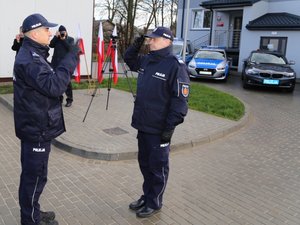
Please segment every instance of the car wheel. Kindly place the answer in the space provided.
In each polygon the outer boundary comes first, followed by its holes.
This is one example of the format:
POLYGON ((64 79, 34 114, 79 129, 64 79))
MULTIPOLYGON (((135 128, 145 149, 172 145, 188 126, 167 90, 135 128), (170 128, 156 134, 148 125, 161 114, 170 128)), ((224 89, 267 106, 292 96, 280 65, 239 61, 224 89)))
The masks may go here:
POLYGON ((244 89, 248 89, 249 87, 249 86, 245 77, 242 75, 242 85, 244 89))

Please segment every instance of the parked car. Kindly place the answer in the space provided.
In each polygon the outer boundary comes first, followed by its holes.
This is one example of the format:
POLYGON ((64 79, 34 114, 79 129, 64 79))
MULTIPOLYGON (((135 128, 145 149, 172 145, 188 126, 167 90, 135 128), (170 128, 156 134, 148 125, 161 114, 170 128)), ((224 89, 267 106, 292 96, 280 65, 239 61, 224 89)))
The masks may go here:
MULTIPOLYGON (((173 41, 173 54, 177 56, 178 59, 182 59, 183 57, 183 48, 184 40, 182 39, 175 38, 173 41)), ((188 64, 192 58, 195 50, 192 44, 188 39, 187 41, 186 50, 185 59, 185 63, 188 64)))
POLYGON ((244 61, 244 65, 242 73, 242 79, 243 87, 247 88, 251 86, 261 86, 272 87, 283 88, 290 92, 294 91, 296 79, 296 74, 290 65, 296 64, 292 61, 289 62, 283 54, 276 52, 269 51, 263 50, 257 50, 251 52, 250 56, 244 61))
POLYGON ((193 78, 202 78, 209 79, 222 80, 226 81, 228 77, 229 73, 229 69, 230 61, 227 57, 225 50, 219 47, 212 47, 208 46, 202 48, 197 51, 190 62, 189 61, 188 68, 190 73, 190 77, 193 78))

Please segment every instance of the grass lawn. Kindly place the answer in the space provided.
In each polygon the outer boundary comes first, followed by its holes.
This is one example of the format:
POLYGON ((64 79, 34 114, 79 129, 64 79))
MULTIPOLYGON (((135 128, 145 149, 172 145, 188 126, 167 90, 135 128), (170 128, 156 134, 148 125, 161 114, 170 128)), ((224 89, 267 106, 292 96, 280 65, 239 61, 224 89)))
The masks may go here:
MULTIPOLYGON (((190 87, 189 108, 195 110, 204 112, 210 114, 225 118, 232 120, 238 120, 245 114, 245 109, 243 103, 233 96, 229 94, 211 88, 199 83, 192 82, 190 87)), ((129 78, 128 80, 125 78, 119 78, 117 85, 112 84, 112 88, 126 91, 130 91, 129 84, 130 83, 133 89, 134 93, 136 93, 136 78, 129 78)), ((12 93, 13 91, 12 85, 8 84, 9 85, 0 85, 0 94, 12 93)), ((87 81, 83 81, 79 84, 73 82, 73 89, 86 89, 90 86, 87 81)), ((98 87, 103 88, 107 88, 107 79, 105 79, 102 84, 98 85, 98 87)))

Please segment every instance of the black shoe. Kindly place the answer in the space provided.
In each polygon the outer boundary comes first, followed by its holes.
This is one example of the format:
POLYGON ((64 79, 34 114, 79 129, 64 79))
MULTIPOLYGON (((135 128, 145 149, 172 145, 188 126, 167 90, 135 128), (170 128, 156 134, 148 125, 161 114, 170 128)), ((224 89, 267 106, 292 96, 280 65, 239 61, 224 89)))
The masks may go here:
POLYGON ((136 213, 137 218, 138 217, 143 218, 149 217, 155 214, 160 211, 161 208, 157 209, 153 209, 149 207, 145 206, 140 210, 136 213))
POLYGON ((47 222, 43 221, 41 221, 37 224, 40 225, 59 225, 59 224, 56 220, 52 220, 47 222))
POLYGON ((144 206, 145 205, 145 201, 144 200, 140 198, 140 199, 131 203, 130 202, 129 208, 132 210, 138 210, 144 206))
POLYGON ((47 222, 51 221, 55 219, 55 213, 52 211, 48 211, 46 212, 40 211, 40 220, 46 222, 47 222))
POLYGON ((67 102, 65 106, 66 107, 70 107, 72 104, 72 102, 67 102))

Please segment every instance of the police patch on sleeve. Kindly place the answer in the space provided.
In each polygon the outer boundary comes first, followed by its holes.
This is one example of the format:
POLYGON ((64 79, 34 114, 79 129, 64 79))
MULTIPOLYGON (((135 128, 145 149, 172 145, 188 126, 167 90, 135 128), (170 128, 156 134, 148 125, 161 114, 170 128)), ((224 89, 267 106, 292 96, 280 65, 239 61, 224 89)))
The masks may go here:
POLYGON ((184 97, 188 97, 189 95, 189 85, 185 84, 182 84, 181 89, 181 93, 184 97))

